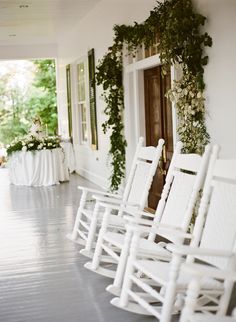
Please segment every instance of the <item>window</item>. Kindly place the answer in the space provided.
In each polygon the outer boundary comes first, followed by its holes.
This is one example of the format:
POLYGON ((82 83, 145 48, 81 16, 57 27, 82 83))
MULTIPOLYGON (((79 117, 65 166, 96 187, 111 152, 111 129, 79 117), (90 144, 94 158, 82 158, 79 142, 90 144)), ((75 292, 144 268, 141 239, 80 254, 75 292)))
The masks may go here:
POLYGON ((78 60, 75 64, 76 87, 77 99, 76 97, 77 102, 76 106, 77 108, 76 117, 77 119, 76 124, 78 125, 76 130, 78 134, 79 139, 79 143, 85 145, 90 145, 93 150, 98 149, 97 126, 96 103, 96 97, 95 74, 95 68, 94 49, 92 49, 88 52, 88 56, 82 59, 78 60))
POLYGON ((88 53, 88 65, 89 85, 89 94, 90 114, 91 135, 91 144, 92 148, 97 150, 98 148, 97 124, 96 105, 96 96, 95 75, 95 66, 94 49, 91 49, 88 53))
POLYGON ((67 94, 67 99, 68 117, 68 130, 70 138, 72 139, 72 106, 71 101, 72 103, 71 96, 71 69, 70 65, 67 65, 66 68, 66 76, 67 94))
POLYGON ((82 61, 77 64, 77 92, 78 102, 79 120, 80 140, 81 144, 88 144, 88 117, 89 119, 88 110, 88 93, 87 95, 88 90, 86 72, 87 74, 87 65, 85 61, 82 61))

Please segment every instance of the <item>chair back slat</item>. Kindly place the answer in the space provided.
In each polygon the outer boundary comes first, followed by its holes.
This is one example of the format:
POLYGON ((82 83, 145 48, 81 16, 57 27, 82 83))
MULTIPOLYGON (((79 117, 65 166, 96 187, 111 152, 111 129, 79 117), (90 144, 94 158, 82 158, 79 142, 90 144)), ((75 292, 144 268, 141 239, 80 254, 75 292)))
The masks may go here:
MULTIPOLYGON (((123 196, 123 201, 135 203, 140 209, 144 208, 147 201, 148 195, 158 164, 160 158, 162 154, 162 148, 164 143, 164 139, 159 139, 157 147, 148 146, 150 147, 143 147, 144 142, 143 138, 140 138, 138 146, 136 150, 135 154, 128 179, 126 185, 123 196)), ((120 214, 123 213, 121 209, 120 214)))
POLYGON ((162 223, 172 225, 179 228, 182 228, 184 216, 184 212, 185 212, 188 206, 191 196, 196 178, 196 175, 191 175, 186 173, 180 172, 176 172, 173 180, 171 188, 162 217, 161 221, 162 223))
MULTIPOLYGON (((174 155, 171 162, 166 181, 157 209, 154 224, 159 221, 164 224, 167 224, 182 229, 183 231, 187 231, 200 190, 203 186, 205 176, 210 155, 210 146, 207 146, 203 155, 202 156, 195 154, 181 154, 181 146, 177 145, 174 155)), ((179 242, 172 236, 165 233, 165 237, 174 242, 179 242)), ((153 234, 150 234, 149 240, 153 240, 153 234)))
POLYGON ((235 164, 235 160, 231 159, 220 159, 216 161, 213 172, 213 176, 221 178, 222 180, 226 179, 231 180, 236 180, 236 173, 235 164))
POLYGON ((199 169, 199 165, 201 162, 201 156, 197 154, 181 154, 177 156, 175 164, 175 168, 183 169, 187 171, 197 172, 199 169))
MULTIPOLYGON (((204 187, 196 223, 193 233, 194 237, 191 243, 192 246, 198 246, 201 248, 234 252, 236 252, 236 160, 228 160, 218 159, 219 147, 214 147, 210 162, 204 187)), ((207 263, 220 268, 226 268, 230 259, 226 257, 216 257, 196 256, 195 258, 202 260, 207 263)), ((193 257, 189 257, 190 262, 193 257)))
MULTIPOLYGON (((236 184, 228 183, 218 181, 220 182, 214 182, 213 186, 204 229, 202 235, 200 244, 200 248, 215 249, 235 252, 236 250, 236 184)), ((229 258, 219 257, 203 257, 198 257, 198 258, 207 262, 208 263, 221 268, 227 268, 229 258)), ((235 164, 236 167, 236 161, 235 164)))
POLYGON ((130 191, 128 199, 129 202, 135 203, 139 204, 142 197, 144 193, 144 189, 146 182, 148 179, 150 171, 151 171, 152 163, 145 162, 141 161, 139 161, 136 166, 136 168, 134 176, 132 185, 130 191))
POLYGON ((152 146, 147 146, 149 147, 141 147, 138 154, 138 159, 142 159, 144 160, 151 161, 155 160, 156 152, 156 147, 152 146))

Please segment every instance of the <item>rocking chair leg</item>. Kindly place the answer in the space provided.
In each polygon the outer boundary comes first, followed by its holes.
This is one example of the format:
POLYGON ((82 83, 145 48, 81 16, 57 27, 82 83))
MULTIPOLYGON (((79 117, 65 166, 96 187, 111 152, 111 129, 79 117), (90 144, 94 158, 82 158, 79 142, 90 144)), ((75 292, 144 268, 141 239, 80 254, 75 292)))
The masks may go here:
POLYGON ((184 308, 181 315, 180 322, 187 322, 189 317, 193 314, 194 310, 194 308, 196 305, 197 299, 199 292, 200 287, 200 282, 198 278, 194 278, 190 283, 188 288, 187 295, 184 308))
POLYGON ((103 235, 105 234, 107 227, 108 222, 108 218, 110 214, 111 210, 111 208, 106 208, 106 210, 103 218, 102 225, 100 229, 98 237, 94 254, 91 266, 93 270, 96 270, 98 267, 100 263, 101 253, 102 255, 102 249, 103 235))
POLYGON ((171 320, 172 313, 173 309, 172 309, 174 304, 176 292, 176 284, 180 267, 181 263, 181 256, 176 255, 171 262, 170 278, 169 281, 168 285, 166 289, 165 298, 162 309, 161 313, 160 322, 170 322, 171 320))
POLYGON ((89 252, 90 251, 91 251, 94 239, 94 238, 96 231, 98 216, 99 210, 99 206, 100 208, 99 202, 96 202, 92 216, 90 227, 88 234, 88 238, 85 246, 85 250, 89 252))
POLYGON ((130 255, 128 260, 127 263, 126 272, 125 270, 124 280, 121 293, 120 300, 120 305, 123 307, 127 306, 129 298, 128 291, 129 290, 131 290, 132 286, 132 281, 130 277, 134 274, 135 269, 133 263, 136 258, 139 241, 139 237, 138 233, 135 232, 133 235, 130 250, 130 255))
POLYGON ((230 301, 230 299, 233 289, 233 285, 232 281, 228 280, 226 280, 224 284, 225 293, 221 296, 220 301, 220 306, 219 315, 225 315, 227 311, 228 305, 230 301))
POLYGON ((127 263, 127 266, 126 273, 125 273, 123 285, 120 297, 120 306, 122 307, 126 307, 128 303, 128 293, 127 291, 132 288, 132 281, 130 277, 134 272, 134 268, 132 264, 132 260, 130 258, 127 263))
POLYGON ((132 234, 132 232, 129 228, 126 233, 125 238, 124 246, 122 250, 117 268, 116 275, 114 280, 113 285, 118 288, 121 288, 124 274, 125 269, 130 246, 132 234))
POLYGON ((72 240, 76 240, 76 239, 78 235, 78 230, 79 224, 82 214, 82 212, 84 208, 87 196, 87 191, 83 191, 80 202, 80 205, 78 209, 75 222, 72 234, 71 233, 71 238, 72 240))

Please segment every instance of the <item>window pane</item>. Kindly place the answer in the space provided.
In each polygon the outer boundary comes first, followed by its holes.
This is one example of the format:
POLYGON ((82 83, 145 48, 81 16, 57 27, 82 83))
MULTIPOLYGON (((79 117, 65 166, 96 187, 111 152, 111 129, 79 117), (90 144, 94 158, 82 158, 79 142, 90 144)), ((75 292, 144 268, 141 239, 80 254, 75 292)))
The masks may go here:
POLYGON ((82 106, 81 115, 82 113, 82 122, 86 122, 86 107, 84 103, 82 106))
POLYGON ((87 127, 86 124, 82 124, 82 139, 83 141, 87 141, 88 139, 87 127))
POLYGON ((80 103, 82 104, 79 104, 80 115, 81 121, 81 129, 82 141, 84 142, 88 140, 87 126, 86 119, 86 104, 84 103, 80 103))
POLYGON ((78 75, 80 79, 83 79, 84 77, 85 72, 84 69, 84 62, 82 62, 77 65, 78 75))
POLYGON ((78 85, 78 100, 80 101, 84 101, 85 99, 85 68, 84 63, 81 63, 77 65, 77 69, 78 85))

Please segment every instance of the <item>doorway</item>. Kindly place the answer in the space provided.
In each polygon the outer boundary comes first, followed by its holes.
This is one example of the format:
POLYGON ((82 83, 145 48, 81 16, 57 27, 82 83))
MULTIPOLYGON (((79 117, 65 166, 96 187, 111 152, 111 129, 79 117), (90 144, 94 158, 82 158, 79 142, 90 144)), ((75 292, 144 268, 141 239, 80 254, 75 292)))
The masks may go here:
POLYGON ((148 208, 155 209, 160 198, 166 175, 173 152, 173 137, 172 114, 171 102, 165 97, 165 94, 171 86, 171 82, 170 69, 164 78, 162 75, 162 66, 160 65, 150 69, 144 70, 144 85, 145 107, 145 118, 146 140, 146 145, 157 146, 158 139, 162 138, 166 141, 163 149, 162 158, 159 163, 158 169, 154 178, 148 199, 148 208))

